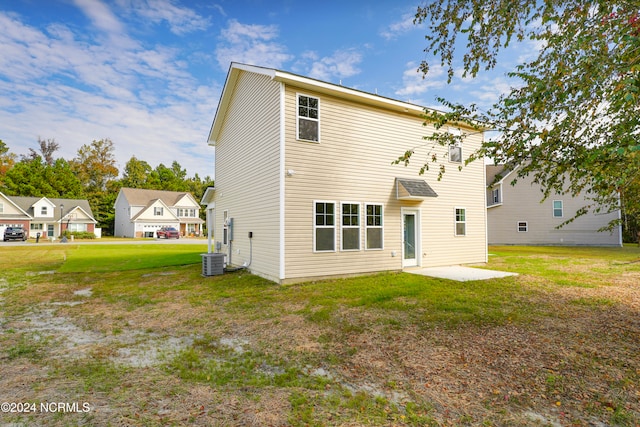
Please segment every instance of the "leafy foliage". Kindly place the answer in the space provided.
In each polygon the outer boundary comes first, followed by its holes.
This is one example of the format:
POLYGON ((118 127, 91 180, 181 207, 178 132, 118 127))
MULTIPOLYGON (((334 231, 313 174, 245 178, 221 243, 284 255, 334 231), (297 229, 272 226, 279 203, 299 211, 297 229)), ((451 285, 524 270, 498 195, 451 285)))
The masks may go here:
MULTIPOLYGON (((464 107, 439 98, 448 112, 428 112, 426 117, 440 127, 447 123, 464 123, 475 126, 479 123, 501 132, 500 138, 487 141, 478 152, 472 153, 467 162, 487 156, 511 169, 520 166, 519 177, 531 174, 544 190, 544 198, 554 193, 576 195, 587 194, 591 202, 578 213, 601 212, 618 209, 620 197, 629 202, 624 196, 640 178, 639 138, 640 134, 640 9, 637 3, 627 1, 547 0, 543 1, 477 0, 455 2, 435 0, 417 9, 415 23, 426 23, 430 32, 426 36, 426 53, 435 55, 447 69, 450 83, 458 63, 456 49, 460 47, 458 37, 467 39, 462 59, 463 77, 476 77, 480 71, 495 67, 499 53, 515 42, 526 42, 541 46, 537 57, 521 63, 508 75, 518 83, 487 112, 482 112, 474 105, 464 107)), ((450 136, 438 131, 431 139, 443 145, 450 143, 450 136)), ((430 72, 430 63, 424 60, 419 68, 425 75, 430 72)), ((406 153, 398 159, 407 163, 411 156, 406 153)))
POLYGON ((9 151, 9 147, 0 139, 0 191, 8 195, 71 198, 86 198, 89 202, 95 218, 105 235, 112 234, 115 220, 114 203, 120 188, 125 187, 191 192, 196 199, 202 196, 208 186, 213 186, 213 180, 208 176, 202 179, 197 175, 188 178, 187 172, 177 161, 173 161, 170 168, 160 163, 154 170, 145 160, 139 160, 134 156, 126 164, 122 178, 118 179, 119 171, 116 165, 114 143, 109 139, 94 140, 91 144, 85 144, 79 149, 75 158, 70 161, 60 158, 54 160, 53 155, 60 145, 53 139, 43 140, 39 138, 38 142, 41 148, 42 156, 32 149, 16 163, 17 156, 9 151))

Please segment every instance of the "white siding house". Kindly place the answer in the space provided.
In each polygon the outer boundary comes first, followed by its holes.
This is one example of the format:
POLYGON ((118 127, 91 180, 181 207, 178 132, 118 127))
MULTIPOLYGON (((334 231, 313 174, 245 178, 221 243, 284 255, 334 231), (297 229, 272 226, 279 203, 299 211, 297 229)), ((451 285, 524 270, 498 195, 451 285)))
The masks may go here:
POLYGON ((507 170, 499 166, 487 166, 487 194, 488 236, 490 245, 555 245, 622 246, 622 230, 619 225, 610 231, 597 231, 608 225, 611 221, 619 218, 620 211, 600 214, 590 212, 559 228, 567 220, 573 218, 578 210, 590 202, 583 196, 575 197, 568 195, 554 194, 542 202, 543 194, 539 185, 534 183, 531 176, 518 179, 515 185, 510 185, 517 175, 517 169, 507 170))
POLYGON ((423 161, 435 151, 439 157, 449 152, 447 147, 427 148, 422 137, 435 130, 430 126, 424 126, 423 107, 272 69, 234 63, 230 69, 209 137, 209 143, 215 147, 215 189, 210 189, 204 202, 213 216, 214 235, 229 264, 238 266, 245 265, 253 273, 280 283, 408 268, 487 262, 485 187, 485 170, 480 161, 459 169, 464 152, 476 150, 482 142, 482 133, 461 128, 467 136, 463 145, 450 150, 459 156, 445 161, 448 170, 441 182, 437 180, 437 169, 418 175, 423 161), (392 165, 393 160, 410 148, 416 148, 413 165, 392 165))
POLYGON ((183 236, 193 235, 198 237, 201 233, 201 227, 204 222, 199 216, 200 205, 190 193, 183 192, 143 189, 121 188, 114 205, 115 213, 115 220, 114 235, 120 237, 156 237, 156 231, 162 227, 169 226, 178 229, 183 236))

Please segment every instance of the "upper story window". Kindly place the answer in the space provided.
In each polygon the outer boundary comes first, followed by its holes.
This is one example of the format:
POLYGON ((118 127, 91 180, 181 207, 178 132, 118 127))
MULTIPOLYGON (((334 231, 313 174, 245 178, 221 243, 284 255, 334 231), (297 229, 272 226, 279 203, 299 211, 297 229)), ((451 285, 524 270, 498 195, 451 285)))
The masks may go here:
POLYGON ((4 207, 3 203, 0 202, 0 213, 3 213, 4 211, 4 207))
POLYGON ((48 214, 48 210, 46 206, 42 206, 41 209, 41 214, 42 216, 46 216, 48 214))
POLYGON ((454 143, 456 144, 450 144, 449 147, 449 161, 451 162, 458 163, 462 163, 462 146, 458 143, 454 143))
POLYGON ((449 161, 456 163, 462 163, 462 147, 461 142, 462 132, 460 128, 453 128, 449 127, 447 132, 453 136, 452 143, 448 146, 449 161))
POLYGON ((177 213, 178 211, 178 217, 191 217, 195 218, 196 216, 196 209, 190 209, 182 208, 178 208, 177 213))
POLYGON ((554 200, 553 203, 553 216, 558 218, 563 217, 563 201, 561 200, 554 200))
POLYGON ((297 95, 297 139, 302 140, 317 142, 319 141, 319 99, 313 97, 302 95, 297 95))
POLYGON ((163 216, 163 207, 154 207, 154 216, 163 216))
POLYGON ((493 189, 492 192, 492 198, 493 204, 501 203, 500 202, 500 194, 499 189, 493 189))

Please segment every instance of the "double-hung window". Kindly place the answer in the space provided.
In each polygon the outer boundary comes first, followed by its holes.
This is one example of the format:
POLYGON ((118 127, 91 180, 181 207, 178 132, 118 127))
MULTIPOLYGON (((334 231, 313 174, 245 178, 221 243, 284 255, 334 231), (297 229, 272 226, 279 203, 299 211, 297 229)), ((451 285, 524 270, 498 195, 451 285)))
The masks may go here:
POLYGON ((528 222, 526 221, 518 221, 517 225, 518 231, 519 232, 528 232, 528 222))
POLYGON ((553 217, 555 217, 559 218, 563 217, 563 201, 561 200, 554 200, 553 203, 553 217))
POLYGON ((366 237, 366 249, 383 249, 383 206, 380 204, 365 204, 366 214, 365 233, 366 237))
POLYGON ((498 190, 497 188, 492 190, 492 196, 493 204, 497 204, 500 203, 500 199, 499 188, 498 190))
POLYGON ((453 135, 453 141, 449 144, 448 149, 448 156, 450 162, 458 163, 462 163, 462 146, 460 140, 461 135, 462 137, 462 131, 458 128, 449 128, 447 132, 453 135))
POLYGON ((163 207, 154 207, 154 216, 163 216, 163 207))
POLYGON ((342 203, 342 228, 341 226, 342 236, 341 240, 342 244, 342 250, 360 250, 360 205, 357 203, 346 203, 342 203))
POLYGON ((314 203, 314 250, 317 252, 330 252, 335 251, 335 244, 336 240, 335 235, 335 202, 324 202, 318 201, 314 203))
POLYGON ((455 236, 466 236, 466 208, 455 208, 455 236))
POLYGON ((449 147, 449 161, 451 162, 458 163, 462 163, 462 148, 460 144, 458 143, 454 143, 456 144, 450 144, 449 147))
POLYGON ((317 98, 299 94, 297 97, 297 139, 302 140, 317 142, 319 141, 319 99, 317 98))
POLYGON ((48 211, 46 206, 42 206, 41 209, 41 216, 46 216, 48 215, 48 211))

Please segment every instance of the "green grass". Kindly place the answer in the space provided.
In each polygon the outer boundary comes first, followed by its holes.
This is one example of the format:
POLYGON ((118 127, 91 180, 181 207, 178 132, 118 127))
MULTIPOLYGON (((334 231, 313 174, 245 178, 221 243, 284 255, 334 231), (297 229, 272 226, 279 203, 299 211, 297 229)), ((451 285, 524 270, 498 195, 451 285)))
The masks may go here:
POLYGON ((58 271, 62 273, 79 272, 85 273, 106 272, 150 269, 171 266, 195 264, 201 262, 201 254, 206 252, 206 245, 194 245, 178 244, 174 245, 134 244, 120 244, 96 245, 82 244, 68 247, 64 254, 66 259, 58 271))
MULTIPOLYGON (((562 411, 568 424, 583 425, 596 421, 609 425, 635 426, 640 420, 637 398, 640 379, 636 320, 638 310, 605 289, 612 285, 633 293, 633 279, 640 276, 639 248, 492 247, 489 268, 517 272, 519 276, 475 282, 459 282, 404 273, 390 273, 281 286, 242 271, 202 278, 200 262, 207 245, 91 244, 1 247, 0 254, 6 265, 0 285, 0 375, 14 375, 26 366, 38 373, 42 385, 30 385, 24 395, 32 401, 51 399, 100 402, 100 411, 89 414, 93 424, 160 425, 240 425, 260 422, 259 415, 273 410, 274 425, 309 426, 339 425, 406 426, 475 425, 528 425, 516 416, 528 409, 551 418, 562 411), (120 350, 158 337, 189 338, 181 349, 163 352, 157 365, 131 368, 112 358, 120 350), (63 318, 80 330, 108 338, 97 344, 83 343, 64 351, 64 336, 50 337, 51 331, 35 331, 29 316, 44 309, 52 310, 51 318, 63 318), (91 296, 79 296, 73 292, 90 288, 91 296), (60 356, 78 350, 72 362, 60 356), (477 389, 478 394, 466 396, 468 389, 477 389)), ((81 424, 71 413, 54 418, 9 418, 11 422, 29 421, 56 426, 81 424)))

